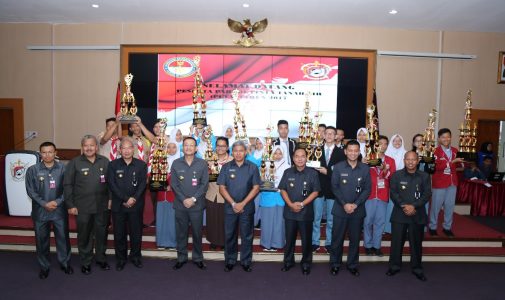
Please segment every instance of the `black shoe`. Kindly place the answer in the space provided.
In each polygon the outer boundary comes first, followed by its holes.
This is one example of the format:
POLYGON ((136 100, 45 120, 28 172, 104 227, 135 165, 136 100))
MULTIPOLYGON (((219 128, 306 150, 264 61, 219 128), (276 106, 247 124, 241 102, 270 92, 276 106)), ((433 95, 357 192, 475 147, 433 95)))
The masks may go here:
POLYGON ((135 267, 139 268, 143 268, 143 265, 140 259, 134 259, 133 261, 132 259, 132 263, 135 267))
POLYGON ((455 237, 454 233, 449 229, 449 230, 444 229, 443 232, 447 237, 455 237))
POLYGON ((312 245, 312 252, 317 252, 320 248, 320 246, 318 245, 312 245))
POLYGON ((348 270, 351 274, 352 275, 357 277, 361 275, 360 274, 357 268, 348 268, 348 270))
POLYGON ((118 271, 122 271, 124 269, 126 262, 122 261, 121 261, 117 263, 116 266, 116 270, 118 271))
POLYGON ((40 279, 46 279, 48 277, 49 273, 49 269, 45 269, 47 270, 40 270, 39 275, 38 275, 40 279))
POLYGON ((389 270, 386 272, 387 277, 388 276, 393 276, 400 272, 400 270, 387 269, 389 270))
POLYGON ((339 271, 339 267, 331 267, 330 270, 331 275, 335 276, 337 275, 339 271))
POLYGON ((224 270, 225 272, 229 272, 233 270, 234 266, 234 264, 226 264, 224 270))
POLYGON ((282 272, 286 272, 290 270, 293 266, 294 265, 290 265, 284 264, 284 265, 281 269, 282 272))
POLYGON ((384 255, 382 251, 380 250, 382 249, 375 249, 375 255, 379 257, 383 257, 384 255))
POLYGON ((89 275, 91 273, 91 269, 90 265, 86 266, 82 266, 81 268, 81 272, 86 275, 89 275))
POLYGON ((365 253, 367 256, 371 256, 372 254, 372 248, 363 248, 365 249, 365 253))
POLYGON ((96 263, 101 269, 102 270, 110 270, 110 265, 106 262, 96 262, 96 263))
POLYGON ((193 263, 199 268, 199 269, 204 270, 206 269, 206 265, 201 261, 193 263))
POLYGON ((217 248, 218 247, 214 244, 210 244, 209 248, 211 249, 209 250, 216 250, 217 248))
POLYGON ((252 272, 252 267, 249 265, 242 265, 243 270, 246 272, 252 272))
POLYGON ((186 261, 182 262, 177 262, 173 267, 174 270, 178 270, 182 268, 186 263, 186 261))
POLYGON ((310 271, 310 267, 308 266, 304 266, 306 267, 302 267, 302 274, 305 275, 309 275, 311 270, 310 271))
POLYGON ((427 279, 423 273, 414 273, 413 271, 413 273, 416 277, 419 280, 424 282, 428 280, 427 279))
POLYGON ((70 275, 74 273, 74 271, 72 267, 70 266, 65 266, 67 267, 61 266, 61 270, 64 271, 65 274, 70 275))
POLYGON ((432 229, 430 229, 429 232, 430 236, 438 236, 437 231, 432 229))

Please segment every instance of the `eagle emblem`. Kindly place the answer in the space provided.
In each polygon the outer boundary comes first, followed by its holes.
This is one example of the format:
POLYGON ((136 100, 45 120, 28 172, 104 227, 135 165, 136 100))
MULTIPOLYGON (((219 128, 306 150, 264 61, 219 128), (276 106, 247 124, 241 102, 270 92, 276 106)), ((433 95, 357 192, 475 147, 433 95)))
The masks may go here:
POLYGON ((258 21, 253 24, 252 25, 250 19, 245 19, 243 23, 233 20, 229 18, 228 21, 228 26, 230 30, 234 32, 241 33, 241 36, 239 40, 234 40, 233 42, 238 45, 245 47, 251 47, 256 45, 262 43, 262 40, 256 39, 254 34, 263 32, 267 28, 268 22, 266 18, 260 21, 258 21))

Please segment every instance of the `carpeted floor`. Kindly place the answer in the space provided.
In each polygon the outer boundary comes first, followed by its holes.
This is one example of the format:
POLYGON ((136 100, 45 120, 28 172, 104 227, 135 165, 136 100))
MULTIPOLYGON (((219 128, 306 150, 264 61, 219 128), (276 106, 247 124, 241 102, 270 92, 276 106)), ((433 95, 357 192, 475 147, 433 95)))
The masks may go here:
POLYGON ((500 232, 505 234, 505 217, 503 216, 490 217, 486 216, 487 217, 477 216, 466 216, 470 219, 500 232))
MULTIPOLYGON (((77 257, 73 256, 73 264, 76 274, 66 275, 59 269, 54 255, 50 276, 45 280, 38 279, 38 268, 34 253, 10 252, 0 252, 0 299, 109 299, 150 299, 200 299, 256 299, 290 299, 424 299, 503 299, 505 281, 504 264, 425 263, 425 273, 428 278, 428 282, 420 282, 411 274, 407 263, 402 272, 391 278, 384 275, 388 265, 382 263, 372 264, 363 264, 360 268, 361 276, 357 279, 343 269, 336 277, 329 275, 327 264, 315 264, 310 276, 303 276, 298 268, 294 268, 287 273, 280 272, 280 263, 255 263, 253 273, 245 273, 239 266, 230 273, 223 272, 223 262, 208 262, 208 269, 203 272, 190 263, 177 272, 171 269, 173 261, 158 259, 144 259, 144 269, 138 269, 129 263, 121 273, 114 270, 104 271, 94 268, 92 274, 87 276, 80 273, 77 257)), ((108 261, 114 262, 111 256, 108 261)))

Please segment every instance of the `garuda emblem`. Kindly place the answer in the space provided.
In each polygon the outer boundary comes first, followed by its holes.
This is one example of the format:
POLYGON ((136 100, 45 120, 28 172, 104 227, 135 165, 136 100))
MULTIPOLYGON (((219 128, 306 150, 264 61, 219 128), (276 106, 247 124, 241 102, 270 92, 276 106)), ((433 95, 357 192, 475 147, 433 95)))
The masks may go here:
POLYGON ((266 18, 253 24, 252 25, 250 19, 245 19, 243 23, 233 20, 229 18, 228 21, 228 26, 230 30, 234 32, 241 33, 241 36, 239 40, 234 40, 233 42, 238 45, 246 47, 250 47, 262 43, 262 40, 256 39, 254 35, 255 33, 259 33, 263 32, 266 28, 268 24, 268 22, 266 18))

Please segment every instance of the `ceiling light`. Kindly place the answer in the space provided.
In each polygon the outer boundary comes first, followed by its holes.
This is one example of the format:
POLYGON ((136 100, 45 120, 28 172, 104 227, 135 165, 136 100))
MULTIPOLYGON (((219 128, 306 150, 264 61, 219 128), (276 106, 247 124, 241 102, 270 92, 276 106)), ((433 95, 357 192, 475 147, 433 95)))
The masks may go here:
POLYGON ((99 8, 99 5, 97 4, 92 4, 91 6, 94 8, 99 8))
POLYGON ((389 11, 389 15, 390 14, 394 15, 398 13, 398 11, 394 9, 393 9, 389 11))
POLYGON ((245 3, 241 6, 243 6, 243 8, 248 8, 251 6, 247 3, 245 3))

